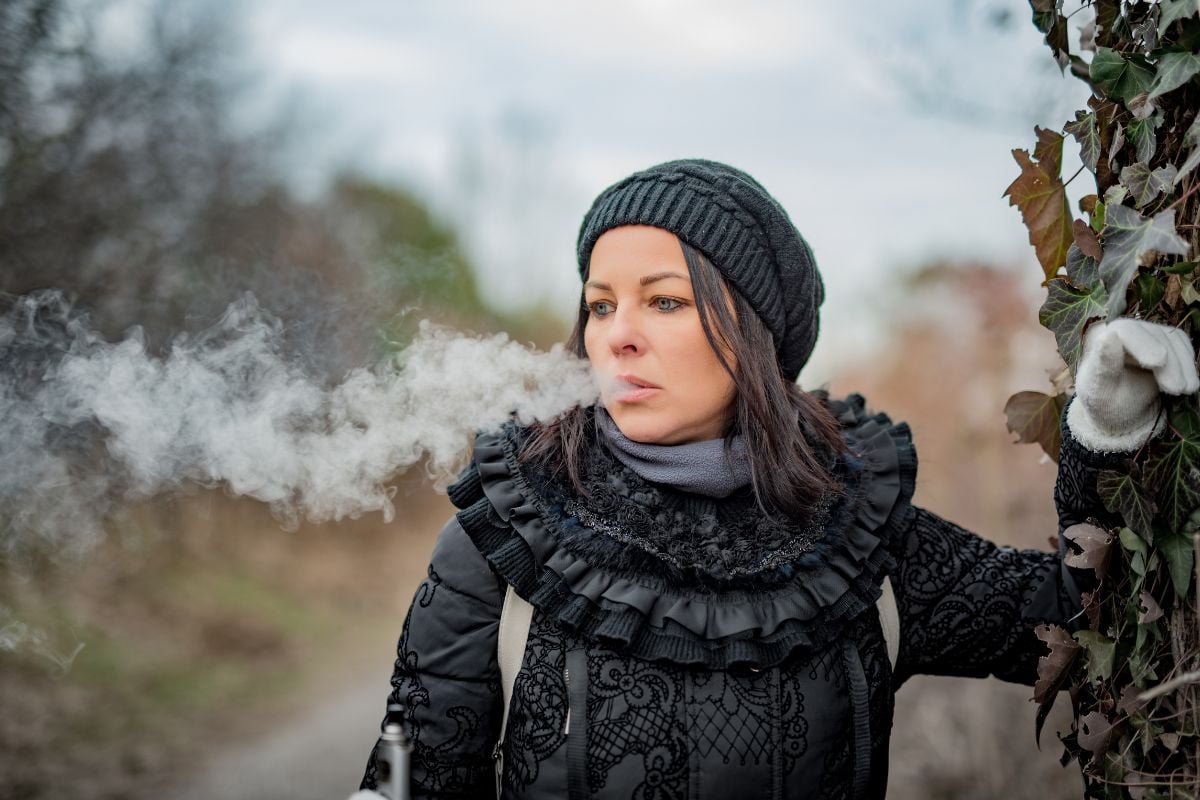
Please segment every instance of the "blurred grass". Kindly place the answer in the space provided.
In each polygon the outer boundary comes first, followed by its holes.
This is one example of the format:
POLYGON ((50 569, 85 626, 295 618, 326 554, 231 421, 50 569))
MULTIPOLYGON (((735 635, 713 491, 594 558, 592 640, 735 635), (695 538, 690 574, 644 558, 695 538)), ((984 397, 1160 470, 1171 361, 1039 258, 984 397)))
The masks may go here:
POLYGON ((82 563, 38 566, 35 574, 0 571, 0 602, 18 622, 45 635, 44 646, 61 656, 84 644, 66 672, 31 645, 0 658, 0 798, 132 798, 160 796, 165 787, 177 786, 219 748, 231 746, 296 710, 313 687, 335 682, 352 654, 393 641, 415 585, 423 575, 434 536, 451 509, 448 502, 412 478, 398 498, 399 519, 389 526, 379 516, 285 533, 261 507, 212 492, 137 511, 82 563))

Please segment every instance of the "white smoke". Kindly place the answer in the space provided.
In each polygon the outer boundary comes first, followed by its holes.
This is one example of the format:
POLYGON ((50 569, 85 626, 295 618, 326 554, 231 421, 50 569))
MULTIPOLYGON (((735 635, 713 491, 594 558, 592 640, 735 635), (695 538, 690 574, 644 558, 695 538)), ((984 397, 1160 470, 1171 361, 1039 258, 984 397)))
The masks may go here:
POLYGON ((50 644, 49 637, 43 630, 32 627, 16 619, 8 608, 0 606, 0 651, 13 652, 19 650, 29 650, 50 662, 60 674, 67 674, 79 653, 84 647, 84 643, 77 643, 70 653, 61 652, 50 644))
POLYGON ((338 386, 322 386, 283 352, 280 323, 247 296, 232 304, 214 327, 197 336, 177 338, 162 357, 149 354, 139 330, 114 343, 104 340, 57 294, 43 293, 18 299, 0 321, 0 543, 9 553, 33 545, 83 552, 102 534, 104 514, 116 503, 152 497, 191 484, 226 487, 230 493, 262 500, 289 527, 303 518, 320 523, 380 510, 390 520, 394 512, 388 481, 423 458, 430 473, 445 479, 463 460, 472 432, 497 427, 513 414, 523 422, 548 420, 575 406, 594 402, 598 393, 587 363, 558 346, 540 353, 500 335, 472 338, 422 321, 413 343, 387 362, 351 371, 338 386))

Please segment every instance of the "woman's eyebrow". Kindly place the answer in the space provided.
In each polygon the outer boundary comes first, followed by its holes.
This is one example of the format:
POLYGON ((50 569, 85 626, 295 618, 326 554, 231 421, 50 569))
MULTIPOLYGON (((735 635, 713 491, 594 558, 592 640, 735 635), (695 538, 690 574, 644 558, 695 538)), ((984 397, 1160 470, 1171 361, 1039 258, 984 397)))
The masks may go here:
MULTIPOLYGON (((688 276, 681 273, 668 271, 650 274, 639 278, 639 284, 643 286, 662 280, 670 278, 676 278, 688 280, 688 276)), ((589 281, 585 283, 585 288, 592 288, 600 290, 611 291, 611 287, 609 284, 597 281, 589 281)))
POLYGON ((639 283, 644 286, 657 281, 669 278, 676 278, 688 280, 688 276, 677 272, 666 271, 644 276, 640 279, 639 283))

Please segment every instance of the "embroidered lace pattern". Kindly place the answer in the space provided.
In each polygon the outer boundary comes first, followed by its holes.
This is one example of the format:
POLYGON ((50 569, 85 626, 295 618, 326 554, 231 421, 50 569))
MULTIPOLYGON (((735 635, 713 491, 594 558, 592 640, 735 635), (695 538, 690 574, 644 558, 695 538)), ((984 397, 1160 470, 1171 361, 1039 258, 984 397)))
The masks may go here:
POLYGON ((539 776, 539 764, 549 758, 564 744, 568 701, 564 682, 565 654, 561 637, 549 634, 544 630, 538 616, 531 626, 525 657, 525 665, 517 675, 506 743, 504 785, 511 790, 524 789, 534 784, 539 776))
MULTIPOLYGON (((587 758, 589 791, 600 794, 609 784, 611 770, 632 756, 640 758, 642 770, 631 797, 653 800, 683 800, 688 796, 689 760, 696 756, 729 764, 770 764, 777 758, 783 780, 796 780, 794 772, 810 750, 807 686, 840 697, 847 686, 837 645, 770 669, 694 670, 634 658, 588 644, 587 758)), ((566 649, 582 644, 577 638, 535 614, 524 667, 518 675, 507 740, 505 786, 517 795, 537 783, 544 761, 563 756, 568 699, 563 675, 566 649)), ((865 638, 862 649, 872 688, 872 716, 887 713, 891 699, 886 654, 877 622, 865 617, 856 627, 865 638)), ((835 736, 835 745, 822 757, 821 797, 844 797, 852 758, 848 718, 833 730, 823 727, 821 737, 835 736)), ((885 754, 890 718, 878 720, 873 737, 885 754)))
MULTIPOLYGON (((435 745, 423 734, 421 721, 431 707, 430 694, 425 684, 419 653, 409 647, 409 631, 414 609, 431 607, 443 590, 442 580, 431 567, 426 581, 421 585, 407 616, 397 648, 397 658, 391 682, 392 690, 388 700, 389 704, 399 704, 403 710, 405 733, 414 748, 412 758, 414 784, 435 792, 460 793, 487 782, 491 769, 491 759, 484 753, 470 760, 463 757, 463 743, 484 735, 481 727, 484 723, 477 711, 469 705, 452 705, 445 708, 445 715, 454 732, 435 745)), ((376 788, 378 779, 376 752, 373 748, 360 788, 376 788)), ((498 682, 494 691, 499 692, 498 682)))
POLYGON ((632 796, 649 800, 683 800, 687 797, 688 738, 679 709, 684 704, 684 683, 680 670, 592 648, 588 655, 588 785, 593 794, 605 788, 608 771, 630 754, 641 754, 645 774, 632 796))

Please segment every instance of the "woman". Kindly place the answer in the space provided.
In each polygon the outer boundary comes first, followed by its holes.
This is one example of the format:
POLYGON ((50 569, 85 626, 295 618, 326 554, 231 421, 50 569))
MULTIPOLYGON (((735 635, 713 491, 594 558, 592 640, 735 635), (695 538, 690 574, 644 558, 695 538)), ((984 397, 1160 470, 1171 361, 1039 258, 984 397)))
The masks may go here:
MULTIPOLYGON (((1031 630, 1038 620, 1069 624, 1079 608, 1079 581, 1054 554, 998 547, 911 503, 917 463, 908 427, 867 411, 858 395, 838 401, 794 383, 815 344, 823 286, 810 250, 779 204, 749 175, 720 163, 685 159, 634 174, 602 192, 584 219, 577 247, 584 299, 571 343, 592 364, 601 388, 600 402, 533 429, 514 425, 477 439, 473 460, 449 494, 460 510, 442 532, 400 638, 391 699, 402 707, 413 752, 413 796, 474 798, 494 795, 493 750, 502 760, 504 798, 835 798, 884 796, 894 691, 914 673, 987 676, 1032 684, 1041 647, 1031 630), (506 718, 497 664, 498 621, 507 593, 528 601, 534 612, 506 718)), ((1160 382, 1177 392, 1197 390, 1190 342, 1163 327, 1125 320, 1090 330, 1075 399, 1068 409, 1056 496, 1062 528, 1103 511, 1094 494, 1095 472, 1157 432, 1160 382)), ((374 752, 362 787, 376 785, 374 752)))

